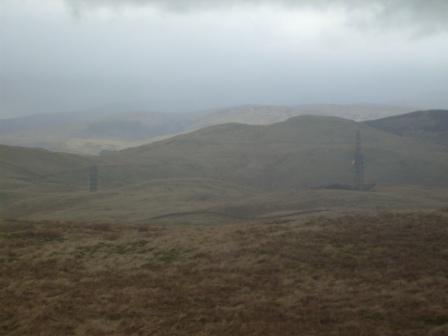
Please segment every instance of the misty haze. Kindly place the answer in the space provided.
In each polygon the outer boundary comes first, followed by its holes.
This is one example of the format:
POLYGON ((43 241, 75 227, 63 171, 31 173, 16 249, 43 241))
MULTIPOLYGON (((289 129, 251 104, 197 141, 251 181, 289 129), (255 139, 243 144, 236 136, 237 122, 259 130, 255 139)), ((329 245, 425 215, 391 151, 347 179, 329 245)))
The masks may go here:
POLYGON ((0 335, 245 335, 448 336, 448 53, 448 0, 230 0, 0 0, 0 335))

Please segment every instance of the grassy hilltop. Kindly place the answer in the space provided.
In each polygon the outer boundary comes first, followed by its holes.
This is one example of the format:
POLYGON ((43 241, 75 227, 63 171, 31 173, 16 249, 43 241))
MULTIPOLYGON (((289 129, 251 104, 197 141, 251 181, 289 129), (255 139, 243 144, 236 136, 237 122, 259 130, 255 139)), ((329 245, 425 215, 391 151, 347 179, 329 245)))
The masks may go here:
POLYGON ((91 336, 120 335, 220 335, 269 336, 273 335, 336 336, 445 336, 448 331, 448 279, 448 218, 445 212, 433 213, 386 214, 380 215, 306 219, 295 218, 249 221, 235 225, 160 226, 156 225, 93 225, 88 222, 79 224, 59 222, 0 222, 0 300, 0 330, 6 335, 87 335, 91 336))

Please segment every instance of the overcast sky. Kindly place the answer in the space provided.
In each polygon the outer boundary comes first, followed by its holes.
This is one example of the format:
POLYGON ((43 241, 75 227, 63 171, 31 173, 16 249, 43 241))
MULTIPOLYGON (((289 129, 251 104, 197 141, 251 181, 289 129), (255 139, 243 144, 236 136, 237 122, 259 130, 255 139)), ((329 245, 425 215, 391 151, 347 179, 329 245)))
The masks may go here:
POLYGON ((368 103, 421 106, 427 108, 448 107, 448 0, 264 0, 0 0, 0 117, 47 112, 61 112, 85 110, 114 105, 140 107, 155 111, 188 111, 243 104, 270 104, 293 105, 309 103, 368 103))

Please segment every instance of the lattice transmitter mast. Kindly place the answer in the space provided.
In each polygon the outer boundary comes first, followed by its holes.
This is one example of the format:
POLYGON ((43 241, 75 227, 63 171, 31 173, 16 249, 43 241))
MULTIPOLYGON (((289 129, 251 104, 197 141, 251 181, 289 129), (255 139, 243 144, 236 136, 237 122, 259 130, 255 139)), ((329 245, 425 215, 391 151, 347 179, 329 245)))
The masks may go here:
POLYGON ((89 172, 89 188, 90 192, 96 192, 98 189, 98 167, 96 166, 91 166, 89 172))
POLYGON ((356 142, 355 155, 353 163, 354 169, 354 190, 363 190, 364 188, 364 179, 365 161, 363 151, 361 134, 359 130, 358 130, 356 134, 356 142))

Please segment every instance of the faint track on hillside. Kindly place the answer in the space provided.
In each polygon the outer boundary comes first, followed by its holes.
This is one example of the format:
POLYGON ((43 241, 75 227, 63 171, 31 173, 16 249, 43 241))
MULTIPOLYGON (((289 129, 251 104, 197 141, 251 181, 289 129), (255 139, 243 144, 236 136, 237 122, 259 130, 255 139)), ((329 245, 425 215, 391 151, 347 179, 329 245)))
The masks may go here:
POLYGON ((314 210, 308 210, 292 212, 285 214, 272 215, 262 216, 264 215, 256 216, 244 216, 225 213, 214 211, 203 210, 197 211, 176 212, 150 217, 149 220, 156 220, 161 219, 181 217, 195 215, 212 215, 217 216, 234 219, 244 220, 267 219, 272 219, 289 217, 293 216, 304 215, 329 211, 328 209, 316 209, 314 210))

